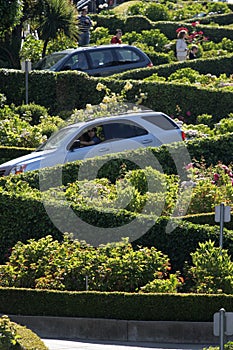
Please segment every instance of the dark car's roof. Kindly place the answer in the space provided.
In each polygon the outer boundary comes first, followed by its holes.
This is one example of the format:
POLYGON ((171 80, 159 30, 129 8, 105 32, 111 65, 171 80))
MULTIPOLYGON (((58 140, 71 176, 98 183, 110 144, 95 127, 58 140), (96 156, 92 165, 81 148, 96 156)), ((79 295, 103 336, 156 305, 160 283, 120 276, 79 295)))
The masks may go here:
POLYGON ((68 53, 66 54, 82 51, 89 51, 95 49, 104 49, 109 48, 113 49, 115 47, 127 48, 128 47, 133 48, 131 47, 138 49, 135 46, 126 44, 106 44, 104 45, 96 45, 84 47, 72 48, 63 50, 58 52, 54 52, 53 54, 64 53, 68 53))

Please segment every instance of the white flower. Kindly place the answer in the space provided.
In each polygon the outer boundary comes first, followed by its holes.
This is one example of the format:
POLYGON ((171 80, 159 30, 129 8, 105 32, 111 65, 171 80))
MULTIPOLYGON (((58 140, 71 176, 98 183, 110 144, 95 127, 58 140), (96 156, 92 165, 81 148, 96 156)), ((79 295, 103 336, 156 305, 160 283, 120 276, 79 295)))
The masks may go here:
POLYGON ((103 103, 99 103, 101 104, 99 105, 102 110, 107 110, 107 105, 103 103))
POLYGON ((108 96, 104 96, 103 100, 101 101, 104 103, 110 103, 111 102, 111 98, 108 96))
POLYGON ((96 87, 97 92, 98 91, 101 91, 106 89, 106 86, 104 84, 98 83, 96 87))
POLYGON ((92 105, 90 104, 86 104, 86 110, 89 111, 93 111, 92 105))
POLYGON ((128 80, 126 84, 124 87, 125 90, 127 91, 132 89, 133 87, 133 86, 128 80))

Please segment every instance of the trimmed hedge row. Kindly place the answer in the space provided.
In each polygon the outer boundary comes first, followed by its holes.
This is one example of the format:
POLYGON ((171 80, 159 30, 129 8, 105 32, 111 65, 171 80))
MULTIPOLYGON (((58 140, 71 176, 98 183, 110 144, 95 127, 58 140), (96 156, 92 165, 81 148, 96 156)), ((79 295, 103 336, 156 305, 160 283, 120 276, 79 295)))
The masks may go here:
MULTIPOLYGON (((33 102, 42 106, 48 108, 50 114, 65 111, 71 111, 75 108, 82 108, 86 106, 86 103, 96 104, 100 102, 100 97, 96 89, 96 87, 98 80, 89 76, 84 73, 76 71, 63 72, 59 73, 40 71, 33 71, 29 73, 28 85, 29 97, 29 102, 33 102)), ((8 104, 13 103, 16 105, 20 105, 25 102, 25 72, 18 70, 12 70, 0 69, 0 92, 6 96, 8 104)))
MULTIPOLYGON (((201 213, 199 214, 190 214, 180 219, 187 221, 188 221, 193 223, 202 225, 205 224, 212 225, 210 226, 216 225, 217 229, 219 229, 219 223, 216 223, 215 220, 215 213, 201 213)), ((224 227, 230 230, 233 230, 233 221, 231 220, 230 222, 226 222, 224 223, 224 227)))
MULTIPOLYGON (((231 25, 233 22, 233 13, 224 13, 226 14, 209 15, 205 17, 200 18, 199 16, 197 19, 200 23, 206 25, 204 24, 209 24, 216 23, 223 26, 226 25, 231 25)), ((194 20, 195 19, 191 19, 186 22, 193 22, 194 20)))
MULTIPOLYGON (((58 200, 55 195, 47 202, 45 207, 42 201, 37 199, 33 192, 29 193, 15 193, 14 187, 11 191, 0 193, 0 212, 1 226, 0 239, 1 243, 0 248, 0 262, 3 263, 6 259, 12 246, 18 241, 26 242, 29 239, 37 239, 51 234, 56 239, 61 240, 64 232, 69 232, 74 234, 75 238, 91 240, 98 244, 109 242, 113 239, 111 228, 121 227, 119 233, 119 237, 114 234, 114 240, 120 240, 123 234, 131 239, 134 247, 140 245, 149 247, 153 246, 169 256, 173 270, 182 270, 185 261, 191 262, 190 253, 196 250, 199 242, 204 242, 210 239, 219 244, 219 229, 217 226, 199 225, 177 219, 162 217, 158 219, 151 216, 139 215, 124 210, 116 211, 114 210, 98 211, 92 208, 75 205, 69 205, 58 200), (147 232, 139 238, 140 232, 147 232), (125 232, 124 234, 123 225, 126 225, 125 232), (98 227, 105 229, 98 231, 98 227), (131 221, 133 224, 127 226, 131 221), (91 225, 89 230, 87 224, 91 225)), ((225 230, 224 239, 224 245, 228 248, 230 256, 233 256, 233 231, 225 230)))
MULTIPOLYGON (((81 108, 85 107, 87 103, 97 104, 103 99, 103 92, 99 93, 96 89, 97 83, 101 81, 113 91, 119 93, 125 84, 125 80, 117 80, 113 78, 94 78, 79 72, 63 72, 59 73, 41 72, 32 72, 29 76, 29 102, 33 102, 44 106, 48 108, 50 114, 67 110, 71 111, 75 108, 81 108), (46 75, 52 82, 50 89, 48 91, 46 80, 46 75)), ((135 95, 139 96, 141 91, 147 94, 146 106, 154 110, 160 110, 170 115, 174 114, 178 104, 185 117, 187 111, 191 112, 192 116, 189 121, 194 122, 196 116, 205 113, 215 116, 217 120, 228 115, 233 109, 233 92, 216 89, 212 89, 201 88, 184 84, 175 84, 164 82, 145 82, 132 80, 133 89, 128 92, 128 101, 135 101, 135 95)), ((7 76, 4 70, 0 70, 0 91, 6 95, 8 104, 12 103, 19 104, 24 100, 23 89, 24 74, 20 71, 14 71, 7 76), (15 75, 19 81, 21 78, 20 89, 14 82, 15 75), (15 93, 11 94, 13 83, 15 93)), ((135 70, 134 74, 141 74, 140 70, 135 70)), ((170 72, 179 66, 174 65, 175 68, 169 68, 170 72)), ((201 65, 197 61, 196 66, 201 65)))
MULTIPOLYGON (((176 29, 181 26, 185 26, 189 31, 193 30, 191 23, 185 21, 179 22, 165 21, 151 22, 147 17, 143 16, 128 16, 125 18, 113 15, 91 14, 93 21, 97 22, 97 27, 103 27, 108 28, 110 33, 113 34, 114 28, 121 28, 123 31, 123 33, 135 31, 135 27, 138 34, 143 30, 158 29, 164 34, 165 34, 168 39, 172 40, 176 38, 176 29)), ((228 38, 233 40, 233 29, 225 26, 220 26, 204 25, 201 23, 195 27, 197 31, 203 31, 205 35, 213 42, 221 42, 224 37, 228 38)), ((227 16, 226 21, 230 21, 232 14, 229 14, 229 20, 227 16)), ((227 24, 222 20, 223 23, 218 24, 227 24)))
POLYGON ((183 294, 147 294, 125 293, 79 292, 69 292, 47 291, 11 288, 0 288, 0 295, 1 313, 10 314, 41 316, 74 317, 99 318, 125 320, 156 321, 180 321, 203 322, 212 322, 213 318, 213 314, 223 307, 229 312, 233 310, 233 296, 221 294, 217 295, 183 294))
POLYGON ((159 66, 155 66, 151 68, 146 68, 139 70, 133 70, 124 72, 113 76, 112 78, 122 80, 126 80, 130 79, 137 80, 142 80, 156 73, 160 76, 166 77, 166 78, 179 69, 186 68, 191 68, 197 70, 201 74, 207 74, 209 73, 218 76, 225 73, 228 77, 232 73, 233 55, 232 53, 225 56, 219 57, 201 59, 201 58, 193 60, 189 60, 180 62, 174 62, 171 64, 164 64, 159 66))

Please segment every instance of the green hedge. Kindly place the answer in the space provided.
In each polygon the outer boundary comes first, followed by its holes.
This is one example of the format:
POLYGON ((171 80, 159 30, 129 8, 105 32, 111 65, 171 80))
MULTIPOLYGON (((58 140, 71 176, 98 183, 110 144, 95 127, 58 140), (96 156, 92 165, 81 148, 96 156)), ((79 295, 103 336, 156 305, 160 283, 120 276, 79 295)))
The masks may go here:
MULTIPOLYGON (((180 116, 183 116, 187 123, 193 123, 198 115, 205 114, 209 114, 214 116, 215 120, 219 121, 223 117, 225 117, 232 113, 233 107, 233 92, 219 89, 207 89, 195 86, 184 84, 175 84, 164 82, 155 82, 151 81, 149 82, 135 81, 131 80, 133 87, 128 94, 128 100, 131 101, 142 91, 148 95, 144 105, 156 111, 162 111, 171 116, 175 115, 178 105, 181 111, 180 116), (186 112, 190 113, 192 117, 187 117, 186 112)), ((122 86, 122 81, 113 81, 112 79, 111 83, 106 84, 114 91, 118 91, 122 86)))
MULTIPOLYGON (((231 25, 233 22, 233 13, 227 13, 225 14, 210 15, 200 18, 201 17, 196 18, 196 20, 200 22, 200 24, 210 24, 215 23, 223 26, 227 25, 231 25)), ((186 22, 193 22, 195 19, 195 18, 191 19, 186 22)))
POLYGON ((233 295, 208 295, 186 294, 151 294, 117 293, 85 292, 64 292, 35 290, 11 288, 0 288, 0 295, 1 313, 8 314, 30 315, 37 316, 76 317, 134 320, 147 321, 174 321, 213 322, 213 314, 223 307, 229 312, 233 310, 233 295))
MULTIPOLYGON (((181 26, 185 26, 190 32, 194 29, 189 21, 176 22, 168 21, 162 21, 154 22, 150 21, 147 17, 143 16, 127 16, 124 18, 119 16, 111 15, 105 15, 97 14, 95 15, 91 15, 92 19, 96 22, 98 27, 103 27, 108 28, 110 33, 114 34, 114 28, 121 28, 123 32, 128 32, 135 31, 140 33, 143 30, 158 29, 167 36, 168 39, 172 40, 176 38, 176 29, 181 26)), ((233 29, 229 27, 224 26, 227 22, 231 23, 232 14, 228 14, 229 18, 228 17, 220 23, 221 20, 219 18, 219 24, 223 24, 223 26, 216 26, 199 23, 201 24, 195 27, 197 31, 203 31, 205 35, 212 41, 216 42, 220 42, 225 37, 233 40, 233 29)))
MULTIPOLYGON (((96 104, 100 102, 100 98, 96 90, 96 87, 98 80, 89 76, 84 73, 76 71, 62 72, 58 73, 41 71, 33 71, 29 73, 28 84, 28 93, 29 103, 32 102, 44 106, 49 110, 50 114, 66 110, 67 111, 71 111, 76 107, 81 108, 85 107, 86 103, 96 104)), ((25 102, 25 72, 18 70, 12 70, 0 69, 0 92, 6 96, 8 104, 13 103, 16 105, 20 105, 25 102)))
MULTIPOLYGON (((125 84, 125 80, 119 80, 115 79, 116 75, 110 78, 94 78, 80 72, 62 72, 58 73, 44 72, 37 72, 35 71, 29 74, 29 101, 44 106, 49 109, 50 114, 65 111, 71 111, 75 108, 81 108, 85 107, 87 103, 98 104, 103 97, 103 92, 101 93, 96 90, 96 86, 98 82, 102 82, 118 94, 125 84)), ((132 102, 135 101, 135 95, 139 96, 141 91, 147 93, 148 97, 144 104, 151 109, 162 111, 170 115, 174 114, 178 104, 184 114, 189 110, 192 115, 190 121, 194 121, 195 116, 205 113, 213 115, 219 119, 228 115, 233 109, 233 92, 216 89, 212 89, 201 88, 184 84, 175 84, 164 82, 147 82, 132 80, 133 88, 128 94, 128 100, 132 102)), ((8 104, 13 103, 20 105, 24 100, 24 73, 20 71, 8 71, 8 76, 5 70, 0 70, 0 92, 6 95, 8 104)), ((191 67, 199 69, 201 73, 208 71, 217 75, 217 68, 222 72, 230 73, 233 55, 228 58, 212 61, 195 60, 191 67)), ((136 73, 142 78, 157 71, 158 73, 166 75, 170 74, 179 68, 186 67, 186 63, 181 64, 165 65, 158 71, 156 67, 148 69, 138 69, 122 77, 129 81, 131 74, 134 78, 136 73)))
MULTIPOLYGON (((0 262, 3 263, 6 259, 9 253, 9 249, 18 241, 26 242, 29 239, 38 239, 47 235, 52 235, 55 239, 62 240, 64 232, 73 232, 76 238, 86 236, 87 224, 93 225, 93 230, 88 232, 88 237, 92 236, 97 241, 107 237, 107 228, 104 232, 104 236, 96 235, 94 227, 109 228, 123 226, 134 220, 139 230, 143 230, 148 227, 147 233, 136 239, 135 232, 126 226, 127 230, 125 236, 135 237, 134 246, 140 245, 149 247, 154 246, 161 251, 169 256, 173 270, 182 270, 185 261, 191 262, 190 253, 196 250, 199 242, 204 242, 210 239, 219 244, 219 230, 217 226, 199 225, 184 221, 161 217, 158 219, 148 216, 128 212, 124 210, 118 211, 96 211, 95 209, 76 205, 72 205, 72 209, 55 198, 51 199, 46 205, 46 210, 41 200, 36 199, 34 193, 16 193, 14 188, 10 191, 0 194, 0 217, 1 221, 0 242, 0 262), (72 218, 74 214, 82 220, 74 225, 72 218), (53 221, 56 220, 56 228, 47 213, 48 211, 53 213, 53 221), (167 233, 166 230, 167 224, 172 225, 172 230, 167 233)), ((229 231, 225 230, 224 237, 224 245, 228 250, 230 255, 233 256, 233 231, 229 231)), ((111 242, 111 230, 108 234, 111 242)))
POLYGON ((232 53, 225 56, 209 58, 183 61, 181 62, 175 62, 168 64, 164 64, 159 66, 155 66, 150 68, 136 69, 129 71, 124 72, 113 76, 115 78, 113 79, 126 80, 130 79, 135 80, 142 80, 156 73, 160 76, 166 77, 166 78, 179 69, 186 68, 191 68, 197 70, 201 74, 207 74, 209 73, 218 76, 225 73, 228 77, 232 73, 233 55, 232 53))
MULTIPOLYGON (((202 24, 195 26, 195 30, 204 32, 204 35, 208 37, 210 41, 217 42, 215 43, 221 42, 224 37, 233 40, 233 29, 229 27, 223 26, 201 25, 202 24)), ((190 32, 193 31, 193 27, 190 23, 180 22, 166 22, 162 21, 160 22, 155 22, 153 27, 160 30, 163 33, 171 40, 175 38, 176 38, 176 29, 180 26, 185 26, 190 32)))
MULTIPOLYGON (((204 224, 212 225, 210 226, 216 225, 216 229, 219 230, 220 228, 220 224, 215 222, 215 214, 214 212, 212 213, 207 213, 193 214, 187 215, 180 219, 201 225, 204 224)), ((232 220, 229 222, 225 222, 224 224, 224 228, 226 228, 230 230, 233 230, 233 222, 232 220)))

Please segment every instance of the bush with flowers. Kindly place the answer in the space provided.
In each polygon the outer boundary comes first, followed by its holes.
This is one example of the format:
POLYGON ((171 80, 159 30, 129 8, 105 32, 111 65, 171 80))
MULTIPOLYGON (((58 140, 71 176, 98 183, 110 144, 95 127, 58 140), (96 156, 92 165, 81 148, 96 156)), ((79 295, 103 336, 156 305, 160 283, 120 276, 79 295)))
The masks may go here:
POLYGON ((32 288, 80 291, 86 290, 86 276, 88 276, 88 289, 99 291, 114 291, 135 292, 152 280, 157 280, 157 289, 154 282, 154 290, 158 292, 176 292, 179 285, 178 280, 179 276, 177 274, 174 281, 174 274, 170 284, 170 263, 168 257, 154 247, 149 248, 141 247, 135 250, 126 238, 118 242, 102 245, 95 247, 85 242, 74 239, 71 235, 65 234, 61 243, 49 236, 44 237, 38 240, 31 239, 25 244, 19 242, 13 247, 9 261, 6 265, 1 266, 1 286, 8 286, 32 288))
POLYGON ((187 165, 186 169, 188 173, 189 181, 184 181, 181 185, 184 194, 183 203, 185 203, 185 189, 191 186, 192 188, 191 200, 187 198, 190 202, 188 209, 187 214, 192 214, 213 212, 216 205, 223 203, 232 207, 233 207, 233 177, 232 166, 227 166, 219 162, 217 165, 206 168, 204 160, 201 162, 194 162, 187 165))

